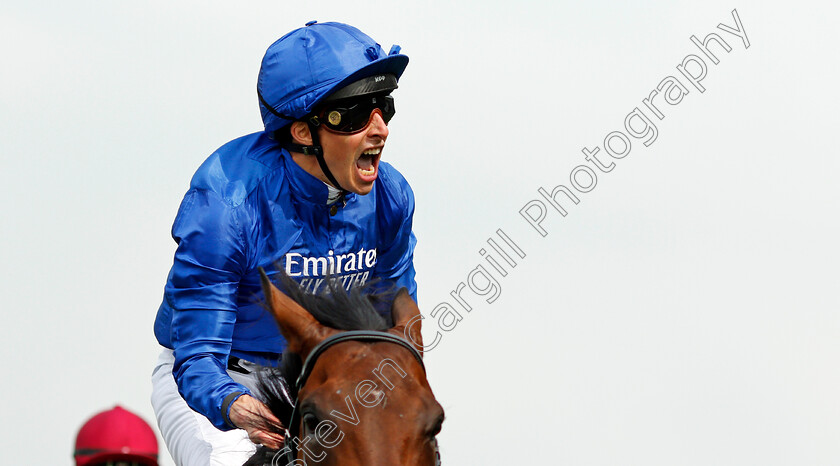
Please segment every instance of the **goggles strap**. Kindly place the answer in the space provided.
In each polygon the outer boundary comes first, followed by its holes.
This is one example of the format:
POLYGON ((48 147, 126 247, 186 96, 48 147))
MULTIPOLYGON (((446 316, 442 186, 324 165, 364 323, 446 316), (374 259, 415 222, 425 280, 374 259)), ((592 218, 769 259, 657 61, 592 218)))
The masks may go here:
POLYGON ((261 104, 271 113, 278 117, 288 120, 293 120, 294 122, 295 118, 280 113, 276 110, 266 101, 258 89, 258 98, 261 104))

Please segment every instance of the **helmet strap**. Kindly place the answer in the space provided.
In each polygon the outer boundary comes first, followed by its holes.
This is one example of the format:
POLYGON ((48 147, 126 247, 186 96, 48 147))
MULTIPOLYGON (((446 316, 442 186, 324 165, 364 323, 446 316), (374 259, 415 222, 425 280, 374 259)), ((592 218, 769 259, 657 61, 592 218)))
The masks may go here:
POLYGON ((314 155, 322 171, 332 185, 340 191, 339 201, 341 202, 342 207, 346 205, 346 196, 347 192, 338 182, 329 168, 325 160, 323 147, 320 145, 320 141, 318 133, 318 123, 308 120, 307 124, 309 128, 312 141, 312 145, 303 145, 292 142, 284 142, 279 145, 284 148, 290 151, 302 153, 305 155, 314 155))
POLYGON ((318 133, 318 125, 311 120, 307 121, 312 139, 312 145, 315 149, 314 154, 322 171, 333 186, 340 191, 339 201, 341 202, 342 207, 346 205, 346 201, 345 196, 347 192, 338 182, 330 170, 325 160, 323 148, 320 144, 320 139, 318 133))

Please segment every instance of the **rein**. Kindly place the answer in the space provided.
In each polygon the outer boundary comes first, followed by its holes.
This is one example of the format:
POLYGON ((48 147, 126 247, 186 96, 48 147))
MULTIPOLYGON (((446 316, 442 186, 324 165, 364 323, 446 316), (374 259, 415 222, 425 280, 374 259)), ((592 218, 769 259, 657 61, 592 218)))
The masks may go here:
MULTIPOLYGON (((307 357, 303 365, 301 373, 296 382, 296 390, 298 395, 309 377, 318 359, 327 349, 336 344, 348 341, 385 342, 397 344, 409 350, 422 367, 425 374, 425 366, 421 354, 417 349, 402 338, 386 332, 369 330, 354 330, 340 333, 327 338, 318 344, 307 357)), ((298 396, 295 401, 290 421, 286 430, 283 451, 287 464, 293 464, 297 457, 297 446, 294 441, 299 433, 300 417, 300 397, 298 396)))

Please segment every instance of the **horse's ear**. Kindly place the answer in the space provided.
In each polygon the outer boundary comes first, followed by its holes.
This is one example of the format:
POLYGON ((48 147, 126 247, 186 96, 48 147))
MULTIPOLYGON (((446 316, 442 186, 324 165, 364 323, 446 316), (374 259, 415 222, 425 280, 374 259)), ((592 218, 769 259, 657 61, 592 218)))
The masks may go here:
POLYGON ((320 324, 312 315, 296 302, 279 290, 270 280, 261 266, 259 269, 261 280, 262 289, 267 301, 269 310, 278 324, 281 332, 287 341, 289 350, 298 354, 304 358, 312 348, 329 335, 331 329, 320 324))
POLYGON ((397 293, 392 305, 391 312, 394 323, 393 332, 398 334, 409 341, 417 350, 422 352, 423 348, 423 344, 421 330, 421 322, 422 316, 418 306, 412 298, 407 289, 403 287, 397 293))

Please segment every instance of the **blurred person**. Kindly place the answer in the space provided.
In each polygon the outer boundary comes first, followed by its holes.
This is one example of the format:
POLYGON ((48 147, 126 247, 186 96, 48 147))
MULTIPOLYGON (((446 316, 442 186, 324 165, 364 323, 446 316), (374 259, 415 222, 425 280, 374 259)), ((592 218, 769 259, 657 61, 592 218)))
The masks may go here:
POLYGON ((416 301, 413 256, 415 240, 412 230, 414 195, 402 174, 381 159, 389 133, 388 123, 395 113, 392 93, 409 60, 395 45, 387 54, 374 40, 350 25, 312 22, 283 36, 266 50, 259 74, 256 90, 265 130, 232 140, 213 153, 198 169, 181 204, 171 232, 178 246, 154 326, 156 338, 164 348, 153 372, 152 402, 164 441, 178 465, 240 465, 253 454, 258 443, 277 450, 284 444, 284 425, 263 405, 255 388, 257 368, 277 365, 286 345, 272 317, 264 309, 258 269, 262 267, 271 275, 284 271, 309 292, 322 291, 326 276, 347 288, 376 279, 381 286, 406 287, 416 301))
POLYGON ((75 466, 158 466, 158 446, 157 439, 153 430, 144 420, 135 414, 119 406, 112 409, 98 413, 88 420, 80 429, 76 437, 74 454, 75 466))

